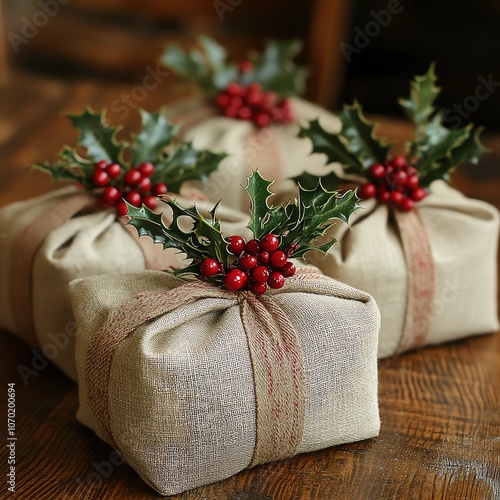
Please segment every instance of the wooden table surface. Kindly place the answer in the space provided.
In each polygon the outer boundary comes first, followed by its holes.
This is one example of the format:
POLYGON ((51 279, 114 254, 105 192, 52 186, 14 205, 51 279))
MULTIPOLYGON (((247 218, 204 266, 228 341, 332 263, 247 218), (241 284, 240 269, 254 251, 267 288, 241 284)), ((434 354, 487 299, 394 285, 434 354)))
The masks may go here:
MULTIPOLYGON (((500 499, 500 335, 486 335, 425 349, 380 362, 379 386, 382 429, 379 437, 362 442, 336 447, 248 470, 222 482, 179 495, 179 499, 254 500, 285 499, 500 499)), ((6 332, 0 332, 1 369, 3 393, 1 397, 2 415, 6 415, 7 383, 15 382, 17 403, 16 494, 11 497, 26 500, 53 499, 142 499, 161 497, 145 484, 127 464, 111 465, 112 449, 75 420, 78 403, 77 387, 52 366, 45 367, 24 386, 16 368, 21 364, 30 366, 33 356, 24 344, 6 332)), ((95 108, 113 107, 127 123, 138 124, 134 107, 143 106, 149 111, 188 94, 189 90, 178 93, 169 84, 169 76, 160 76, 157 87, 145 95, 129 84, 86 82, 58 82, 31 75, 15 74, 0 89, 0 206, 40 194, 56 187, 41 173, 27 173, 26 166, 36 161, 52 159, 62 144, 74 143, 76 135, 60 111, 79 113, 88 102, 95 108), (128 96, 131 105, 124 109, 122 100, 128 96)), ((485 139, 494 150, 476 167, 468 167, 452 176, 453 185, 468 195, 486 200, 500 208, 500 141, 493 134, 485 139)), ((385 120, 383 130, 394 137, 404 138, 409 130, 404 123, 385 120)), ((10 497, 5 480, 7 469, 7 447, 0 448, 0 469, 3 479, 0 488, 0 498, 10 497)), ((6 416, 0 429, 7 436, 6 416)))

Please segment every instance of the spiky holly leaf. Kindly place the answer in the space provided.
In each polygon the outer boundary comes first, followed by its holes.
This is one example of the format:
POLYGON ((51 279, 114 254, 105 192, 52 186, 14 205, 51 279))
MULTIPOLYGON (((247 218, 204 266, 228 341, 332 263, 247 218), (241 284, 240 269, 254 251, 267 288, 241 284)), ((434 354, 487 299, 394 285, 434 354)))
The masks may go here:
POLYGON ((382 143, 374 134, 376 125, 368 121, 364 115, 358 101, 351 105, 344 106, 339 116, 342 123, 342 128, 339 135, 345 138, 347 145, 348 151, 356 156, 360 161, 364 168, 368 168, 375 163, 382 163, 386 160, 390 148, 382 143))
POLYGON ((156 163, 161 156, 166 147, 171 144, 179 130, 179 125, 170 123, 165 119, 161 113, 149 113, 144 110, 140 110, 142 122, 142 127, 139 134, 132 134, 133 141, 130 150, 132 155, 131 160, 132 165, 139 165, 144 162, 156 163))
POLYGON ((304 68, 298 67, 293 63, 293 59, 301 49, 301 45, 299 41, 283 42, 269 42, 262 54, 253 53, 248 57, 253 63, 253 68, 249 71, 241 73, 236 65, 227 60, 227 51, 213 39, 207 36, 201 36, 198 41, 200 46, 203 50, 193 49, 187 52, 175 44, 168 45, 161 59, 162 63, 173 71, 185 81, 197 83, 204 92, 213 97, 227 87, 231 82, 236 82, 245 86, 253 82, 261 84, 262 88, 266 90, 271 90, 281 97, 300 94, 304 92, 307 72, 304 68))
POLYGON ((347 139, 342 135, 338 133, 331 133, 326 131, 320 124, 318 119, 309 122, 308 128, 301 127, 298 137, 310 139, 313 145, 312 152, 325 154, 327 157, 327 163, 339 162, 343 165, 344 169, 349 169, 354 173, 362 175, 364 174, 363 162, 354 154, 349 149, 347 139))
POLYGON ((399 99, 398 102, 403 108, 408 117, 412 120, 416 128, 416 138, 420 139, 422 133, 422 129, 429 120, 435 111, 434 104, 437 97, 442 89, 435 85, 437 77, 434 71, 435 66, 433 62, 426 74, 414 77, 414 80, 410 83, 411 87, 410 95, 408 99, 399 99))
POLYGON ((329 190, 333 190, 338 189, 345 180, 340 177, 333 171, 321 177, 305 172, 292 178, 293 181, 300 186, 305 189, 314 189, 317 185, 319 180, 324 187, 329 190))
MULTIPOLYGON (((186 255, 186 259, 191 260, 188 266, 175 272, 176 275, 189 274, 199 274, 199 265, 207 257, 215 258, 226 265, 229 264, 230 255, 227 249, 227 244, 220 230, 220 224, 216 218, 218 203, 210 213, 210 219, 206 219, 195 206, 184 208, 175 200, 162 200, 172 209, 172 223, 168 226, 164 223, 161 214, 157 214, 144 206, 137 208, 128 204, 128 214, 130 218, 129 224, 136 228, 140 236, 150 236, 154 242, 162 244, 164 249, 173 248, 186 255)), ((221 283, 222 275, 213 279, 221 283)))
POLYGON ((128 143, 116 139, 117 133, 121 130, 121 126, 116 127, 107 125, 105 119, 105 109, 98 113, 96 113, 88 106, 83 113, 79 115, 67 115, 75 128, 80 132, 79 143, 86 148, 86 155, 96 162, 101 160, 105 160, 111 163, 118 163, 123 162, 123 152, 128 143))
POLYGON ((207 150, 199 150, 194 148, 191 143, 187 143, 176 146, 172 146, 163 157, 156 165, 155 171, 151 178, 153 182, 166 182, 169 189, 173 192, 178 192, 181 186, 185 181, 192 180, 199 180, 203 182, 207 181, 211 173, 217 170, 219 163, 228 155, 224 153, 214 153, 207 150))
POLYGON ((267 44, 263 52, 260 54, 256 52, 252 53, 249 58, 253 65, 253 69, 243 76, 243 83, 247 83, 256 82, 260 83, 263 89, 273 91, 282 97, 288 96, 301 95, 305 89, 305 84, 308 73, 306 69, 295 65, 294 58, 302 51, 302 43, 296 39, 289 41, 273 41, 267 44))
MULTIPOLYGON (((264 179, 256 170, 248 179, 247 191, 252 201, 251 218, 248 228, 254 233, 255 238, 260 239, 264 234, 272 233, 281 237, 281 244, 285 247, 294 249, 291 256, 298 257, 317 247, 310 243, 326 233, 336 219, 347 223, 351 214, 361 207, 358 204, 359 199, 354 191, 349 191, 342 195, 337 191, 327 191, 319 181, 314 189, 308 190, 299 186, 299 197, 296 204, 289 204, 276 207, 268 204, 271 182, 264 179)), ((322 251, 327 251, 334 243, 334 241, 317 248, 322 251)))

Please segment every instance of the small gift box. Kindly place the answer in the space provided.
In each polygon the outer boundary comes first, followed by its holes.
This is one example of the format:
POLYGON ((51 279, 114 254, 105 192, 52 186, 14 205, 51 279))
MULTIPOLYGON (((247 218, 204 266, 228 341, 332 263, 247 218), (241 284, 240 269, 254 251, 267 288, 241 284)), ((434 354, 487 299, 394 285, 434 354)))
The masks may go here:
MULTIPOLYGON (((374 126, 365 119, 359 106, 346 106, 340 114, 342 129, 337 133, 325 130, 317 120, 301 131, 301 136, 309 138, 313 144, 313 152, 325 154, 335 170, 321 178, 325 186, 348 182, 358 184, 363 209, 352 220, 352 230, 346 231, 340 226, 333 227, 328 237, 335 237, 341 241, 339 248, 333 248, 325 258, 318 258, 311 254, 309 261, 319 266, 324 273, 370 293, 376 300, 382 314, 379 356, 385 357, 428 344, 434 344, 497 330, 497 253, 499 229, 498 211, 487 203, 467 198, 444 182, 450 169, 465 161, 475 162, 484 150, 479 141, 479 132, 470 125, 460 129, 448 130, 441 124, 441 113, 435 113, 433 104, 439 90, 435 85, 436 77, 432 66, 428 73, 415 79, 409 99, 399 101, 415 125, 415 140, 409 145, 406 156, 390 157, 390 146, 373 137, 374 126), (338 170, 334 163, 339 163, 344 167, 338 170)), ((297 179, 304 187, 318 179, 306 173, 297 179)))
MULTIPOLYGON (((143 203, 152 208, 159 208, 156 195, 168 193, 181 199, 198 197, 200 210, 211 209, 198 191, 189 188, 186 181, 203 179, 216 168, 223 155, 195 149, 188 143, 181 143, 175 139, 178 127, 170 124, 159 114, 142 113, 143 127, 139 135, 133 136, 131 144, 115 139, 118 129, 104 123, 104 112, 98 115, 87 109, 82 115, 69 117, 80 132, 79 151, 65 146, 54 163, 34 166, 51 174, 55 180, 76 181, 83 189, 69 186, 37 198, 12 204, 0 210, 0 232, 7 234, 0 247, 0 326, 19 335, 73 379, 77 377, 74 358, 75 328, 67 286, 72 279, 91 275, 177 267, 182 259, 173 251, 161 252, 150 242, 140 238, 120 221, 127 210, 124 199, 137 206, 143 203), (175 194, 182 187, 185 197, 175 194), (129 153, 129 160, 124 160, 124 152, 129 153)), ((243 230, 249 219, 245 215, 222 208, 221 219, 228 229, 235 232, 243 230)))
POLYGON ((73 281, 70 288, 79 334, 77 344, 80 405, 77 418, 113 446, 147 483, 164 495, 171 495, 226 478, 246 468, 322 448, 372 437, 379 433, 377 394, 377 337, 380 314, 372 297, 288 259, 311 249, 307 239, 322 232, 323 225, 332 215, 344 220, 356 206, 353 192, 340 197, 317 188, 312 197, 318 210, 311 209, 304 197, 299 204, 301 213, 291 209, 288 220, 278 217, 286 207, 261 210, 267 186, 256 173, 248 183, 254 202, 250 225, 255 238, 245 242, 241 237, 222 238, 216 221, 202 218, 194 206, 186 210, 173 201, 169 203, 176 214, 169 228, 145 208, 130 211, 133 225, 167 247, 175 246, 191 257, 190 265, 176 274, 198 274, 197 278, 186 282, 166 273, 147 271, 140 273, 94 277, 73 281), (176 219, 191 216, 193 229, 181 236, 176 219), (318 218, 321 209, 327 215, 318 218))
POLYGON ((262 53, 251 52, 248 59, 237 65, 228 61, 225 49, 209 37, 204 36, 199 39, 200 50, 185 51, 173 43, 167 48, 161 62, 179 76, 182 81, 196 83, 203 97, 188 100, 165 108, 166 117, 182 124, 181 133, 186 140, 192 140, 197 147, 228 153, 228 157, 221 162, 219 169, 201 189, 213 203, 222 198, 226 206, 245 211, 249 208, 247 199, 241 195, 239 186, 244 184, 249 172, 249 165, 255 165, 264 177, 276 179, 276 192, 280 192, 294 185, 288 179, 300 174, 304 168, 311 172, 319 173, 323 165, 321 158, 311 155, 307 143, 298 139, 299 124, 319 118, 329 128, 339 129, 340 123, 336 116, 317 106, 298 97, 304 92, 307 70, 294 64, 293 60, 302 47, 298 41, 270 42, 262 53))

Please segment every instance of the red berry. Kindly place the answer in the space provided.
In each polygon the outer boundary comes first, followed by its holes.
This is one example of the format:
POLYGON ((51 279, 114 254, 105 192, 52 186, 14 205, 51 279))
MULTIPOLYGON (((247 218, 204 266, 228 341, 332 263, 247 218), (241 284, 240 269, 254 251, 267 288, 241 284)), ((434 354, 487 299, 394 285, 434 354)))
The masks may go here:
POLYGON ((142 176, 138 169, 134 168, 132 168, 125 173, 124 179, 125 183, 131 186, 136 185, 141 181, 142 177, 142 176))
POLYGON ((121 198, 121 193, 117 188, 112 186, 107 186, 102 194, 102 198, 107 202, 112 205, 118 200, 121 198))
POLYGON ((157 196, 163 195, 163 194, 167 193, 167 186, 163 183, 156 183, 152 188, 152 193, 157 196))
POLYGON ((142 198, 139 192, 133 190, 126 194, 125 198, 128 203, 136 207, 140 207, 142 202, 142 198))
POLYGON ((411 199, 416 202, 420 201, 426 197, 427 193, 425 189, 421 187, 416 187, 411 193, 411 199))
POLYGON ((232 96, 242 96, 245 94, 245 90, 242 86, 238 84, 233 82, 234 83, 229 84, 227 88, 226 89, 227 94, 228 94, 232 96))
POLYGON ((253 65, 250 61, 246 60, 240 63, 239 69, 241 73, 247 73, 253 70, 253 65))
POLYGON ((256 295, 261 295, 266 292, 267 288, 267 284, 264 282, 254 282, 251 286, 250 290, 256 295))
POLYGON ((151 186, 152 187, 150 178, 146 177, 142 177, 141 181, 140 182, 137 187, 140 191, 144 192, 148 192, 151 190, 151 186))
POLYGON ((231 98, 229 107, 237 109, 239 111, 243 103, 243 102, 242 98, 238 96, 235 96, 231 98))
POLYGON ((247 88, 246 87, 247 92, 262 92, 262 87, 260 83, 256 82, 251 82, 253 83, 249 84, 247 88))
POLYGON ((259 253, 259 261, 261 264, 265 264, 269 263, 270 259, 270 253, 267 251, 263 251, 259 253))
POLYGON ((255 282, 261 283, 265 283, 269 277, 269 271, 267 267, 263 265, 258 265, 252 272, 252 277, 255 282))
POLYGON ((377 195, 377 190, 376 186, 372 183, 365 183, 360 187, 359 191, 359 195, 361 199, 368 199, 373 197, 377 195))
POLYGON ((384 176, 386 172, 386 168, 381 164, 375 164, 370 167, 369 172, 370 176, 373 178, 378 179, 384 177, 384 176))
POLYGON ((395 156, 391 161, 392 166, 398 169, 401 169, 407 167, 407 163, 406 159, 402 156, 395 156))
POLYGON ((242 288, 246 283, 248 278, 245 272, 239 269, 234 269, 225 275, 224 284, 226 288, 231 291, 236 291, 242 288))
POLYGON ((262 250, 269 252, 273 252, 278 248, 279 244, 279 239, 273 234, 266 234, 266 235, 262 237, 260 243, 262 250))
POLYGON ((253 121, 256 126, 260 128, 264 128, 264 127, 268 126, 271 121, 271 117, 268 113, 262 112, 256 115, 253 121))
POLYGON ((245 240, 240 236, 230 236, 226 239, 229 243, 228 247, 228 251, 233 254, 238 256, 244 251, 245 247, 245 240))
POLYGON ((288 258, 285 252, 281 250, 277 250, 273 252, 272 251, 270 258, 270 262, 274 267, 278 268, 282 268, 286 263, 288 258))
POLYGON ((399 204, 399 209, 404 212, 407 212, 413 210, 415 206, 415 202, 412 199, 408 198, 404 198, 400 205, 399 204))
POLYGON ((384 188, 385 189, 379 189, 377 197, 378 201, 381 203, 388 204, 391 199, 391 193, 384 188))
POLYGON ((214 276, 215 275, 219 273, 219 263, 216 259, 210 258, 205 258, 200 265, 200 272, 203 276, 208 277, 214 276))
POLYGON ((249 105, 253 106, 257 106, 261 104, 262 102, 262 93, 259 91, 255 91, 251 90, 247 93, 246 98, 246 103, 249 105))
POLYGON ((116 209, 119 216, 126 216, 128 213, 128 208, 126 204, 123 200, 120 200, 116 205, 116 209))
POLYGON ((224 108, 228 106, 230 102, 231 97, 227 94, 225 93, 221 93, 217 98, 217 102, 220 107, 224 108))
POLYGON ((403 201, 404 197, 404 196, 401 192, 397 191, 393 191, 390 195, 390 200, 393 204, 398 205, 403 201))
POLYGON ((267 283, 271 288, 276 289, 283 287, 285 280, 284 276, 279 272, 275 271, 270 273, 267 283))
POLYGON ((417 175, 410 175, 406 178, 405 182, 405 186, 411 189, 413 189, 417 188, 419 183, 419 179, 417 175))
POLYGON ((406 181, 407 175, 403 170, 399 170, 395 172, 393 178, 394 182, 399 183, 404 183, 402 182, 406 181))
POLYGON ((107 164, 106 160, 101 160, 95 164, 95 170, 105 170, 107 166, 107 164))
POLYGON ((260 246, 259 241, 255 239, 251 239, 246 243, 245 247, 245 251, 251 255, 255 255, 259 254, 260 250, 260 246))
POLYGON ((144 197, 143 202, 150 210, 154 210, 157 208, 157 204, 158 205, 156 196, 150 195, 144 197))
POLYGON ((240 267, 246 271, 250 270, 256 267, 258 263, 257 259, 254 255, 248 254, 242 257, 239 262, 240 267))
POLYGON ((103 170, 95 170, 92 176, 92 181, 94 185, 99 187, 103 187, 107 185, 109 181, 109 177, 107 173, 103 170))
POLYGON ((280 272, 284 275, 283 276, 287 278, 293 276, 296 272, 296 266, 291 262, 287 262, 283 267, 280 272))
POLYGON ((118 164, 114 163, 114 164, 109 165, 106 167, 106 171, 110 178, 114 179, 118 177, 121 173, 121 166, 118 164))
POLYGON ((229 118, 234 118, 237 116, 239 109, 239 108, 231 106, 228 106, 224 111, 225 116, 229 118))
POLYGON ((149 177, 153 174, 154 170, 154 166, 152 163, 148 162, 142 162, 139 167, 139 171, 143 177, 149 177))
POLYGON ((252 113, 250 109, 248 107, 244 106, 240 108, 238 112, 238 117, 241 119, 245 120, 249 119, 252 115, 252 113))

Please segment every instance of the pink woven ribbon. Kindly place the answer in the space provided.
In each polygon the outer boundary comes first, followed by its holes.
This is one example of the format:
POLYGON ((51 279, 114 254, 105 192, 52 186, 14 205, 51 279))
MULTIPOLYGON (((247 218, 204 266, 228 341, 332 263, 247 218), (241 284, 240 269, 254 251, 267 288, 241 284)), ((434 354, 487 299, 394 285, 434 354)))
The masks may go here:
MULTIPOLYGON (((302 352, 297 334, 285 314, 272 297, 257 298, 248 292, 230 292, 200 281, 187 283, 167 292, 141 294, 124 304, 110 315, 91 341, 86 354, 85 378, 89 404, 99 424, 101 433, 110 444, 115 445, 110 425, 109 396, 109 380, 113 354, 118 345, 144 323, 176 309, 191 304, 200 299, 227 299, 227 307, 239 306, 241 319, 247 338, 254 377, 256 404, 256 443, 251 466, 292 456, 296 453, 303 435, 305 404, 305 394, 302 352)), ((303 279, 308 275, 301 275, 294 279, 303 279)))
POLYGON ((424 344, 428 334, 430 320, 432 315, 435 292, 435 273, 433 259, 428 235, 418 213, 417 209, 409 212, 401 212, 396 210, 394 213, 395 219, 400 235, 406 261, 408 274, 408 288, 404 328, 396 353, 400 353, 420 346, 424 344))

